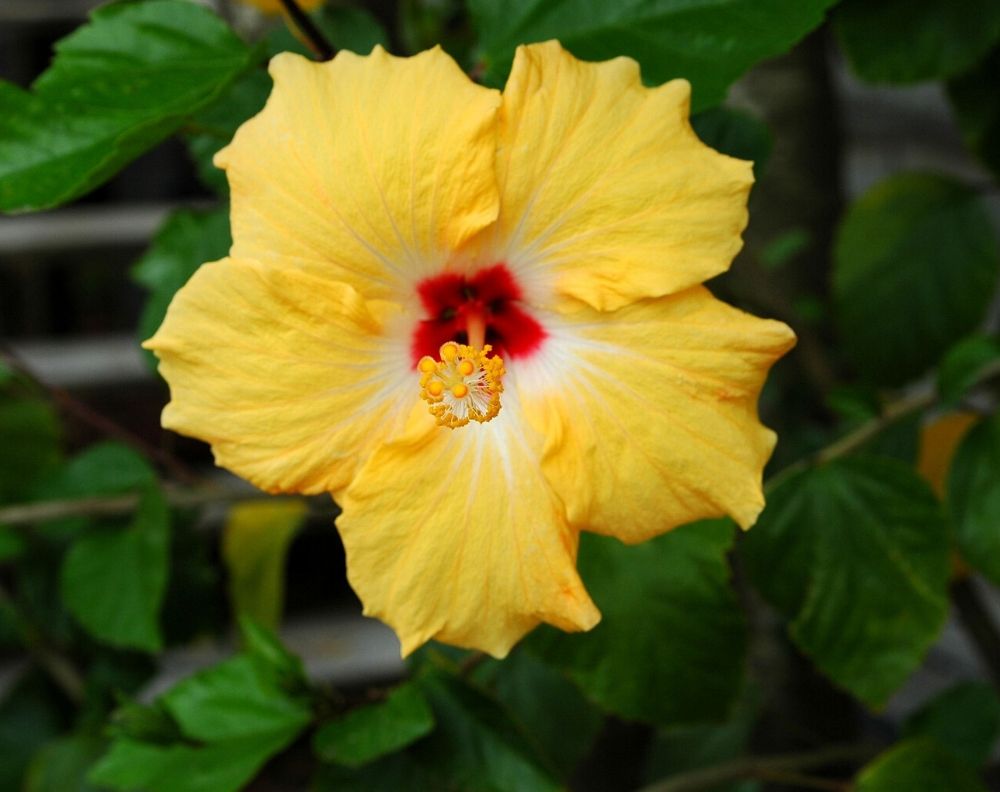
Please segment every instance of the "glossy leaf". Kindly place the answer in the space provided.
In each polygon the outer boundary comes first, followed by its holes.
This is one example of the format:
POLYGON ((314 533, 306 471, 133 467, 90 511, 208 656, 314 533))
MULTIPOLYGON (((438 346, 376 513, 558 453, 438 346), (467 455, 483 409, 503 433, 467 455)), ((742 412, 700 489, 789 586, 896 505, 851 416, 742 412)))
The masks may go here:
POLYGON ((919 739, 904 741, 872 762, 859 774, 853 787, 856 792, 937 792, 987 792, 973 772, 930 740, 919 739))
POLYGON ((853 69, 862 79, 877 83, 907 83, 945 78, 963 71, 977 62, 1000 37, 1000 6, 993 0, 963 0, 959 2, 942 2, 934 0, 844 0, 836 8, 833 17, 839 40, 853 69))
POLYGON ((113 646, 154 652, 161 648, 162 640, 159 625, 159 613, 166 587, 169 563, 169 512, 162 495, 157 488, 150 486, 144 491, 133 521, 127 528, 101 528, 76 541, 67 553, 62 566, 60 588, 63 601, 83 627, 95 637, 113 646))
POLYGON ((288 500, 251 501, 231 507, 224 526, 222 552, 229 576, 230 598, 236 612, 247 615, 265 627, 274 628, 279 624, 283 607, 285 562, 289 545, 302 526, 307 515, 307 506, 303 500, 288 500))
POLYGON ((613 539, 587 534, 582 535, 578 564, 583 580, 602 614, 602 620, 591 632, 569 635, 544 627, 529 638, 528 646, 548 662, 565 670, 590 699, 616 714, 665 726, 723 718, 728 712, 741 686, 745 645, 743 616, 730 585, 726 554, 732 544, 735 528, 727 520, 688 525, 640 545, 626 546, 613 539))
POLYGON ((966 339, 955 345, 941 362, 938 377, 938 390, 944 403, 952 404, 958 402, 975 383, 988 367, 1000 366, 1000 339, 977 335, 966 339))
POLYGON ((784 52, 822 22, 824 13, 835 0, 621 0, 617 2, 596 3, 586 0, 466 0, 480 35, 481 59, 485 67, 487 81, 499 85, 506 79, 516 45, 556 38, 580 59, 602 60, 627 54, 641 63, 644 80, 656 84, 681 76, 693 84, 693 107, 696 111, 720 103, 730 84, 755 63, 784 52))
POLYGON ((904 726, 904 735, 912 737, 921 736, 931 737, 944 749, 957 758, 974 768, 982 767, 989 758, 1000 734, 1000 701, 994 688, 989 683, 969 681, 957 684, 935 697, 909 718, 904 726))
POLYGON ((954 78, 948 84, 948 91, 959 127, 967 146, 993 173, 995 177, 1000 178, 1000 93, 995 89, 1000 82, 1000 45, 981 62, 969 71, 954 78))
POLYGON ((948 480, 948 501, 955 527, 955 539, 960 551, 967 562, 981 571, 993 582, 1000 584, 1000 412, 970 428, 960 444, 954 458, 948 480))
POLYGON ((350 711, 343 716, 327 723, 318 730, 313 741, 314 750, 322 760, 356 768, 387 754, 397 751, 429 733, 434 727, 434 716, 418 686, 409 681, 392 690, 385 700, 350 711))
POLYGON ((917 667, 944 624, 948 608, 947 587, 949 560, 947 525, 933 492, 908 466, 889 459, 847 458, 785 477, 769 494, 767 508, 740 544, 748 571, 757 587, 789 620, 792 638, 830 678, 872 707, 880 707, 917 667))
POLYGON ((180 0, 152 0, 140 3, 116 3, 96 10, 89 23, 58 43, 52 66, 37 80, 31 92, 0 82, 0 211, 38 210, 65 203, 97 186, 130 161, 175 131, 187 118, 215 99, 227 85, 253 62, 254 53, 206 8, 180 0))
POLYGON ((976 192, 946 177, 909 172, 883 181, 859 199, 850 209, 840 229, 835 248, 834 295, 838 322, 846 351, 859 371, 874 382, 898 386, 935 364, 950 346, 979 326, 996 288, 1000 259, 996 234, 976 192))

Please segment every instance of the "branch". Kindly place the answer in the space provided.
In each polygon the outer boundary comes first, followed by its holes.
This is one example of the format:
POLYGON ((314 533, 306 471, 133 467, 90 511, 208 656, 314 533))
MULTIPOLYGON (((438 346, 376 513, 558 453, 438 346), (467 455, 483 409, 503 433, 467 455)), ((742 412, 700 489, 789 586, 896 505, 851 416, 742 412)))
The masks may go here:
POLYGON ((305 13, 295 0, 280 0, 288 17, 301 34, 307 44, 321 61, 332 60, 336 52, 334 48, 315 24, 309 15, 305 13))
POLYGON ((198 479, 176 458, 170 453, 147 442, 113 420, 91 408, 63 388, 48 384, 41 380, 7 344, 0 344, 0 360, 16 372, 46 392, 50 397, 62 410, 108 437, 120 441, 159 463, 168 472, 178 480, 193 483, 198 479))
POLYGON ((750 778, 776 780, 787 772, 819 767, 842 762, 862 762, 875 756, 881 749, 875 745, 857 744, 828 747, 808 752, 760 757, 746 757, 716 766, 694 770, 676 775, 642 788, 639 792, 694 792, 711 788, 726 782, 750 778))
MULTIPOLYGON (((126 515, 134 512, 140 502, 140 494, 133 493, 119 496, 47 501, 0 507, 0 525, 26 525, 71 517, 101 517, 126 515)), ((298 497, 294 496, 272 496, 254 489, 210 487, 192 489, 168 486, 163 490, 168 504, 176 508, 192 508, 215 503, 231 503, 277 497, 298 497)))

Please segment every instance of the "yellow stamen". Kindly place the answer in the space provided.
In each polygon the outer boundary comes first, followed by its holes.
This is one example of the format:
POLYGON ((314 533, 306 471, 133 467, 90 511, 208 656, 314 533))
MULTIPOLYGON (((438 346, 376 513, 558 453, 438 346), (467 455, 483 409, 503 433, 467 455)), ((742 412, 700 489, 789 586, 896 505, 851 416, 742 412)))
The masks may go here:
POLYGON ((496 416, 500 409, 500 396, 503 390, 504 365, 501 358, 489 355, 491 348, 488 344, 480 350, 453 342, 448 342, 440 347, 440 361, 426 356, 420 360, 417 367, 420 373, 421 396, 428 404, 439 425, 455 428, 466 425, 471 421, 486 422, 496 416))

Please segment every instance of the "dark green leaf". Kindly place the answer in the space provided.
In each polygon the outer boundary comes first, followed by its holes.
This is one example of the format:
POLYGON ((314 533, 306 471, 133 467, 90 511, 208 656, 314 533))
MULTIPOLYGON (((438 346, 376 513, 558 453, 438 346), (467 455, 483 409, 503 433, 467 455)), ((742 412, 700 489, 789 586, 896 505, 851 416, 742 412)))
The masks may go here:
POLYGON ((145 489, 134 519, 127 528, 98 529, 73 543, 64 560, 61 575, 61 595, 66 606, 86 629, 97 638, 113 646, 135 648, 151 652, 159 650, 162 642, 159 625, 159 612, 166 586, 169 560, 169 512, 162 495, 154 486, 145 489))
POLYGON ((602 622, 589 633, 568 635, 546 627, 531 636, 528 646, 552 664, 564 669, 593 701, 624 718, 646 720, 663 726, 725 718, 739 691, 742 679, 745 638, 742 613, 730 585, 726 554, 733 541, 734 527, 727 520, 689 525, 637 546, 626 546, 614 539, 583 534, 578 559, 581 576, 602 614, 602 622))
MULTIPOLYGON (((142 340, 151 337, 162 322, 169 304, 175 294, 203 263, 221 259, 227 254, 231 243, 228 208, 223 207, 207 212, 180 210, 171 215, 158 232, 150 248, 133 269, 133 278, 150 292, 139 323, 139 333, 142 340)), ((147 359, 155 368, 156 358, 147 351, 147 359)))
POLYGON ((963 438, 953 460, 947 486, 949 507, 954 521, 956 542, 965 559, 995 583, 1000 584, 1000 412, 972 427, 963 438))
POLYGON ((1000 734, 1000 701, 994 688, 986 682, 965 682, 954 686, 937 696, 908 719, 903 730, 904 735, 909 737, 924 736, 933 738, 943 748, 957 758, 974 768, 982 767, 989 758, 1000 734))
POLYGON ((559 784, 541 765, 528 744, 497 703, 446 673, 424 673, 416 680, 431 705, 438 726, 432 735, 420 743, 421 761, 425 766, 439 767, 448 775, 449 789, 542 792, 559 789, 559 784))
POLYGON ((38 210, 67 202, 100 184, 133 158, 173 133, 188 117, 215 99, 226 86, 253 62, 253 53, 216 17, 203 7, 179 0, 152 0, 140 3, 110 4, 94 12, 90 22, 57 44, 53 65, 36 81, 32 94, 3 82, 0 87, 0 211, 38 210))
POLYGON ((795 227, 779 235, 770 241, 759 253, 758 258, 762 266, 769 271, 777 271, 795 257, 809 248, 813 243, 813 238, 807 229, 800 227, 795 227))
POLYGON ((955 345, 941 362, 938 375, 938 390, 944 402, 950 404, 957 403, 977 381, 986 368, 1000 363, 1000 339, 983 336, 972 336, 955 345))
POLYGON ((926 371, 953 344, 979 326, 994 294, 1000 260, 996 235, 975 191, 942 176, 912 173, 895 176, 877 185, 851 207, 841 227, 835 248, 834 297, 845 349, 858 369, 872 381, 896 386, 926 371))
POLYGON ((399 750, 430 732, 434 727, 433 715, 417 684, 410 682, 396 687, 384 701, 352 710, 342 717, 326 724, 317 731, 313 742, 314 750, 321 759, 351 767, 358 767, 382 756, 399 750))
POLYGON ((987 792, 973 772, 930 740, 905 740, 869 764, 859 775, 853 788, 858 792, 943 792, 987 792))
POLYGON ((164 746, 126 740, 116 741, 109 752, 102 758, 89 775, 90 783, 125 792, 234 792, 243 788, 267 760, 294 739, 296 732, 278 732, 217 741, 208 745, 196 747, 183 744, 164 746))
POLYGON ((700 110, 721 102, 729 85, 755 63, 783 52, 821 23, 825 11, 835 0, 623 0, 596 4, 590 0, 466 0, 481 38, 481 56, 489 83, 503 83, 517 45, 556 38, 578 57, 597 61, 623 55, 634 57, 642 66, 644 79, 655 84, 681 76, 693 84, 693 109, 700 110))
POLYGON ((692 117, 691 124, 698 137, 709 146, 722 153, 737 158, 753 162, 755 176, 759 179, 774 143, 767 125, 757 118, 745 112, 726 107, 715 107, 701 112, 692 117))
POLYGON ((68 725, 67 707, 62 699, 47 680, 37 673, 30 672, 20 678, 6 694, 0 706, 0 790, 20 790, 25 771, 34 752, 59 735, 68 725))
MULTIPOLYGON (((658 732, 650 750, 650 760, 646 772, 647 778, 651 782, 677 774, 734 760, 745 754, 751 734, 759 712, 761 694, 754 688, 748 688, 740 698, 731 718, 724 724, 681 727, 658 732)), ((749 792, 759 787, 758 782, 745 780, 718 787, 712 787, 712 792, 749 792)))
POLYGON ((996 88, 1000 81, 1000 47, 996 47, 991 54, 973 69, 955 78, 948 83, 948 91, 960 130, 967 145, 996 176, 1000 178, 1000 93, 996 88))
POLYGON ((993 0, 963 0, 959 2, 943 2, 931 0, 842 0, 832 16, 842 46, 854 70, 862 79, 877 83, 906 83, 944 78, 965 70, 977 62, 1000 36, 1000 6, 993 0))
MULTIPOLYGON (((331 5, 322 6, 311 15, 314 22, 327 41, 337 50, 347 50, 367 56, 377 44, 387 48, 389 44, 387 34, 378 19, 365 9, 353 6, 331 5)), ((268 53, 272 55, 286 51, 295 52, 311 59, 315 57, 308 47, 290 31, 286 24, 274 28, 269 32, 266 41, 268 53)))
POLYGON ((245 615, 239 617, 240 631, 244 650, 255 662, 259 672, 277 686, 288 691, 305 690, 308 685, 301 660, 287 650, 274 633, 261 626, 245 615))
POLYGON ((7 397, 0 395, 0 502, 27 498, 28 493, 41 478, 54 469, 60 459, 58 422, 54 411, 48 403, 37 399, 7 397))
POLYGON ((785 477, 769 494, 767 507, 740 547, 749 573, 764 596, 791 621, 791 637, 829 677, 871 706, 880 706, 917 666, 942 627, 947 613, 947 580, 949 565, 947 525, 932 490, 906 465, 889 459, 847 458, 785 477))
MULTIPOLYGON (((197 168, 199 177, 206 186, 222 195, 228 195, 228 183, 224 171, 214 166, 213 156, 231 141, 237 129, 242 123, 262 110, 272 87, 272 81, 268 73, 261 69, 248 72, 235 81, 214 103, 194 117, 189 125, 190 133, 186 137, 189 150, 197 168)), ((223 251, 205 260, 213 260, 224 255, 223 251)))
POLYGON ((28 770, 23 792, 99 792, 98 788, 88 783, 85 776, 103 750, 103 741, 98 737, 86 735, 75 735, 60 739, 48 744, 35 755, 28 770))
POLYGON ((601 713, 584 698, 580 690, 561 673, 543 663, 528 652, 516 651, 501 662, 496 663, 491 674, 497 698, 541 755, 567 779, 587 753, 601 729, 604 719, 601 713))

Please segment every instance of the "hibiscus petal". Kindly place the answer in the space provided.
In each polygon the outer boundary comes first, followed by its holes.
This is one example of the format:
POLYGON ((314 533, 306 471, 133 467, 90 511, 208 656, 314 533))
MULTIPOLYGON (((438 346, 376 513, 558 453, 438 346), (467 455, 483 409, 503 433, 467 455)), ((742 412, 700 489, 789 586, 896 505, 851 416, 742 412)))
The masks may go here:
POLYGON ((517 369, 515 382, 529 420, 535 427, 547 427, 548 440, 543 463, 547 476, 565 502, 571 525, 633 542, 642 541, 683 523, 730 514, 744 529, 752 525, 764 504, 761 482, 763 468, 773 449, 775 434, 760 424, 755 406, 769 366, 795 343, 792 331, 780 322, 759 319, 718 301, 702 286, 675 295, 636 303, 608 315, 583 306, 578 312, 549 319, 550 337, 540 353, 517 369))
POLYGON ((741 246, 740 234, 747 223, 746 200, 753 179, 750 163, 723 156, 701 144, 688 123, 690 85, 678 79, 652 90, 642 86, 637 62, 623 57, 600 63, 579 62, 556 42, 519 47, 503 98, 497 168, 502 210, 495 231, 486 233, 484 247, 509 264, 537 302, 553 292, 571 296, 601 310, 612 310, 639 298, 672 294, 726 270, 741 246))
POLYGON ((216 164, 226 169, 232 195, 233 257, 295 265, 350 284, 366 296, 400 300, 416 280, 440 270, 443 262, 470 236, 494 220, 499 210, 494 171, 498 92, 473 84, 439 47, 410 58, 396 58, 377 47, 365 58, 342 50, 331 63, 315 63, 288 52, 274 57, 269 68, 276 84, 264 110, 240 128, 230 146, 217 155, 216 164))
POLYGON ((566 630, 587 630, 600 618, 575 570, 578 535, 567 526, 561 505, 542 475, 536 446, 518 416, 516 404, 511 400, 492 421, 452 430, 436 426, 422 406, 415 411, 406 435, 378 450, 344 494, 338 527, 346 548, 349 580, 365 606, 365 613, 387 622, 399 635, 404 656, 432 638, 503 657, 520 637, 542 620, 566 630))
POLYGON ((157 334, 143 345, 160 357, 160 372, 170 384, 172 400, 164 410, 163 426, 211 443, 217 463, 270 492, 336 493, 347 484, 362 460, 388 433, 402 429, 419 387, 404 335, 392 332, 393 318, 400 310, 389 304, 366 303, 350 285, 315 278, 298 270, 280 270, 253 262, 228 259, 204 265, 176 295, 157 334))

